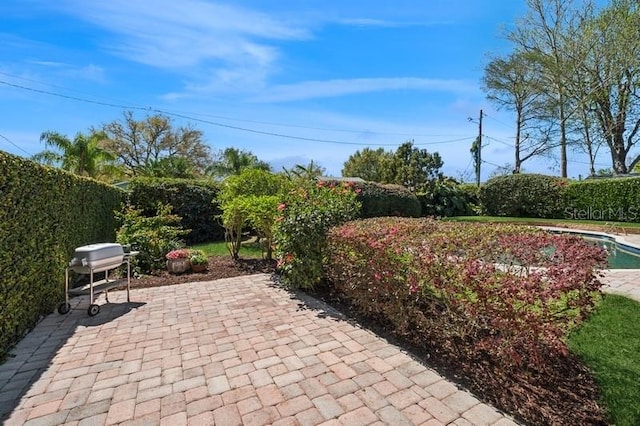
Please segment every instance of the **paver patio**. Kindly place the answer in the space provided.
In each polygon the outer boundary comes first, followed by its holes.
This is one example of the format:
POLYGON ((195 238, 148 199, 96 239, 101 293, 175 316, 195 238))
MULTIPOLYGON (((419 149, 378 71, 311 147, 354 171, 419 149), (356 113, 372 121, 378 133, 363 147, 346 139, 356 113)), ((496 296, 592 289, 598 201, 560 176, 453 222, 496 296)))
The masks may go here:
POLYGON ((96 317, 87 317, 87 296, 72 299, 74 309, 65 316, 55 313, 48 316, 14 348, 12 357, 0 367, 0 418, 8 425, 109 425, 113 424, 220 425, 317 425, 419 424, 430 425, 514 425, 512 420, 456 386, 385 340, 349 321, 327 306, 304 295, 294 295, 274 285, 269 275, 262 274, 235 278, 131 291, 131 303, 125 303, 125 292, 110 292, 111 304, 104 304, 104 295, 99 296, 101 311, 96 317))

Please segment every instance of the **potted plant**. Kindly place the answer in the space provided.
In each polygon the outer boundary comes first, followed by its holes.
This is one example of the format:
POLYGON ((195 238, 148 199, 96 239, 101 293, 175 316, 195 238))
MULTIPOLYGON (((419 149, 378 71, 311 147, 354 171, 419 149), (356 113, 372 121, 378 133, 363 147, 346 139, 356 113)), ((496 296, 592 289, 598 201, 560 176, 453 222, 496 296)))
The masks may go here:
POLYGON ((190 252, 189 257, 192 269, 195 272, 202 272, 206 270, 208 263, 208 258, 202 250, 192 249, 190 252))
POLYGON ((187 271, 191 268, 190 257, 189 259, 190 250, 182 248, 184 249, 178 249, 172 250, 166 254, 167 264, 167 270, 171 273, 176 274, 183 273, 187 271))

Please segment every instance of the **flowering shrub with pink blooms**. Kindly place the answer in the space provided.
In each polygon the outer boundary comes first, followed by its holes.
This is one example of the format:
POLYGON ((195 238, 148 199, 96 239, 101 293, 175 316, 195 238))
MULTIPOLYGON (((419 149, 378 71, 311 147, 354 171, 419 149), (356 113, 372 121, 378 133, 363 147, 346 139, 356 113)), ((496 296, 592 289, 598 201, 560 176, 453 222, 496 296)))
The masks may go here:
MULTIPOLYGON (((380 321, 397 335, 418 346, 447 363, 460 366, 460 374, 480 387, 511 392, 511 381, 534 380, 542 374, 563 375, 553 371, 554 360, 569 357, 565 341, 566 335, 590 313, 599 299, 598 267, 604 267, 605 255, 603 250, 578 237, 551 234, 534 228, 508 225, 446 222, 424 219, 378 218, 351 222, 332 229, 328 232, 325 271, 331 286, 359 312, 380 321), (477 378, 478 366, 482 373, 488 377, 477 378), (488 386, 485 380, 496 381, 488 386)), ((521 401, 515 405, 523 412, 532 407, 521 401)), ((495 397, 499 402, 505 395, 499 395, 495 397)))

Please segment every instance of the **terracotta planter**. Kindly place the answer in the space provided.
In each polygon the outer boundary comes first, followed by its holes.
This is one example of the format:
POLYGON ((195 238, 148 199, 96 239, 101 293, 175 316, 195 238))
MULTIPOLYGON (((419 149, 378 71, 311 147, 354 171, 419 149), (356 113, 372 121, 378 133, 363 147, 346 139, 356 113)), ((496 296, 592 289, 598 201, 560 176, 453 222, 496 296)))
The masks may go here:
POLYGON ((174 274, 180 274, 188 271, 192 267, 188 258, 180 258, 178 259, 169 259, 166 264, 168 272, 174 274))
POLYGON ((203 272, 207 269, 207 265, 205 264, 192 264, 191 267, 192 271, 195 272, 203 272))

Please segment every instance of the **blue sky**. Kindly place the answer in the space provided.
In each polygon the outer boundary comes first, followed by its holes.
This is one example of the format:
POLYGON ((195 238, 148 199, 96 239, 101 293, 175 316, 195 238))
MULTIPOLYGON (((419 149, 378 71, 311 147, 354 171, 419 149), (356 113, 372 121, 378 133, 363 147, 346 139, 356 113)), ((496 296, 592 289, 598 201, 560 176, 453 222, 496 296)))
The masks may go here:
MULTIPOLYGON (((445 175, 473 180, 470 146, 478 131, 477 120, 481 108, 486 112, 482 130, 485 137, 483 178, 499 165, 512 161, 513 119, 508 113, 494 111, 482 92, 480 82, 488 55, 508 51, 508 45, 500 36, 502 27, 509 28, 525 11, 525 0, 501 0, 482 2, 467 0, 356 0, 238 0, 223 2, 208 0, 120 0, 98 1, 74 0, 2 0, 0 10, 0 149, 25 157, 45 149, 38 136, 45 131, 57 131, 71 136, 122 117, 124 109, 134 110, 138 119, 159 110, 172 115, 175 126, 191 124, 203 131, 214 152, 229 146, 249 150, 278 169, 315 161, 327 169, 327 174, 339 176, 344 161, 359 149, 381 147, 391 151, 406 140, 414 140, 417 146, 442 154, 445 175)), ((548 159, 524 164, 526 170, 555 173, 548 159)), ((586 164, 569 163, 569 176, 585 175, 586 164)))

